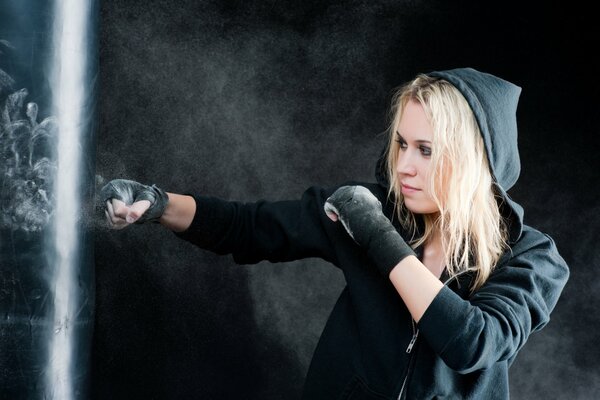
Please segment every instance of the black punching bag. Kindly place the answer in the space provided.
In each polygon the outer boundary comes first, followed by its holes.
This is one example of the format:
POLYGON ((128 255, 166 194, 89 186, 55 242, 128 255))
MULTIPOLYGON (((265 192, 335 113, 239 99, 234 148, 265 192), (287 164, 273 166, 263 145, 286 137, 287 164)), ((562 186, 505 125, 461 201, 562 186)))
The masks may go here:
POLYGON ((89 397, 89 376, 94 307, 93 230, 88 217, 94 194, 96 112, 94 92, 98 60, 97 31, 98 3, 90 0, 20 1, 0 0, 0 399, 85 399, 89 397))

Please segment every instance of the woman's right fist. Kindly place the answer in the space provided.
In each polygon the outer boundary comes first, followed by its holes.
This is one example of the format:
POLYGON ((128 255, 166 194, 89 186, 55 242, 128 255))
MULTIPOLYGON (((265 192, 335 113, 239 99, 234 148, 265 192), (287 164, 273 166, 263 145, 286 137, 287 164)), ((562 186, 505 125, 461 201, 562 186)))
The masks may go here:
POLYGON ((115 179, 106 184, 101 190, 100 196, 105 208, 105 213, 109 226, 113 229, 121 229, 132 223, 158 222, 164 211, 168 202, 168 197, 166 192, 154 185, 148 186, 135 181, 120 179, 115 179))

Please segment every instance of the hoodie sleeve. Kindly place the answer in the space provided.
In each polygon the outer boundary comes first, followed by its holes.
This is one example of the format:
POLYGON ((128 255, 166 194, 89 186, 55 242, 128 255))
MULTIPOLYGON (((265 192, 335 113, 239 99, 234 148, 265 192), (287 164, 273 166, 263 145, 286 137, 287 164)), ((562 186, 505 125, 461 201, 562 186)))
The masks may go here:
POLYGON ((318 257, 336 264, 336 260, 331 243, 326 231, 326 215, 322 207, 326 199, 336 189, 325 189, 313 186, 304 192, 300 200, 290 200, 270 202, 263 200, 252 203, 245 203, 234 201, 228 201, 214 197, 189 194, 196 200, 196 213, 188 230, 174 234, 200 247, 221 255, 232 254, 234 261, 238 264, 253 264, 263 260, 274 262, 290 261, 310 257, 318 257))
POLYGON ((565 261, 559 254, 552 238, 544 233, 528 231, 529 235, 535 236, 528 250, 514 256, 505 264, 497 268, 482 287, 472 295, 470 299, 464 300, 447 286, 443 287, 428 308, 418 324, 420 331, 431 347, 449 367, 460 373, 467 373, 486 368, 499 361, 507 360, 510 364, 531 333, 540 330, 549 322, 550 316, 569 277, 569 270, 565 261))

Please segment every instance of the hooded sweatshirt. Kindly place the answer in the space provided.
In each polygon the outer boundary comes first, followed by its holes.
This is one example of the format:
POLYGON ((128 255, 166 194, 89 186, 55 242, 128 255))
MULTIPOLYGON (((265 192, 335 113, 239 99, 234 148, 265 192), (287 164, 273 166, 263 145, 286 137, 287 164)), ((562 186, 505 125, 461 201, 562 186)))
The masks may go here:
MULTIPOLYGON (((196 214, 189 228, 176 236, 218 254, 231 254, 237 264, 253 264, 263 260, 282 262, 318 256, 341 269, 346 283, 328 319, 314 353, 305 381, 302 398, 307 400, 443 399, 509 399, 508 369, 531 333, 540 330, 547 324, 569 275, 569 269, 551 237, 523 223, 523 208, 506 194, 519 177, 520 165, 517 144, 516 108, 521 88, 500 78, 468 68, 451 70, 431 72, 427 75, 447 80, 463 94, 475 114, 484 141, 501 213, 509 223, 509 249, 501 258, 485 284, 473 293, 469 291, 475 275, 469 272, 450 278, 445 271, 440 278, 444 284, 419 321, 415 322, 390 280, 381 276, 363 249, 354 242, 340 223, 334 223, 326 215, 323 207, 326 200, 337 188, 346 185, 363 185, 382 202, 383 211, 406 241, 412 237, 395 217, 393 202, 386 196, 389 183, 384 166, 385 145, 376 166, 376 182, 345 182, 341 185, 327 188, 312 186, 297 200, 247 203, 194 194, 196 214)), ((418 236, 423 234, 423 220, 417 214, 418 236)), ((418 260, 423 260, 423 244, 415 249, 418 260)))

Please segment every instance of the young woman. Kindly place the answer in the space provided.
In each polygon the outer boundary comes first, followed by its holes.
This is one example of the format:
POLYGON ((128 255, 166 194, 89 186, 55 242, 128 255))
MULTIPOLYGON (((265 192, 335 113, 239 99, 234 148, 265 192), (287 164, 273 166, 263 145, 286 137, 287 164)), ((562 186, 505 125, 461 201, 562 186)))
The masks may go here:
POLYGON ((509 397, 508 369, 530 334, 546 325, 570 274, 551 237, 523 223, 523 208, 511 199, 506 191, 516 183, 520 170, 517 142, 516 108, 521 89, 508 81, 470 68, 424 73, 400 88, 394 98, 388 140, 377 165, 377 183, 353 182, 330 188, 311 187, 296 201, 241 203, 200 195, 180 195, 128 180, 113 180, 101 190, 109 225, 117 230, 133 223, 160 222, 180 237, 218 254, 232 254, 236 263, 247 264, 268 260, 274 262, 321 256, 341 269, 347 282, 323 331, 308 372, 303 393, 303 399, 505 399, 509 397))

